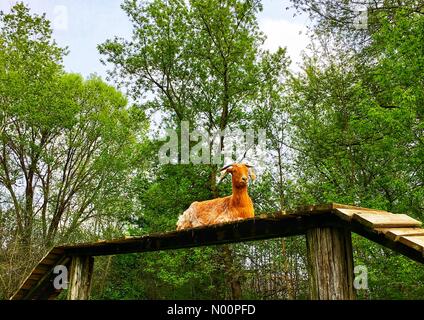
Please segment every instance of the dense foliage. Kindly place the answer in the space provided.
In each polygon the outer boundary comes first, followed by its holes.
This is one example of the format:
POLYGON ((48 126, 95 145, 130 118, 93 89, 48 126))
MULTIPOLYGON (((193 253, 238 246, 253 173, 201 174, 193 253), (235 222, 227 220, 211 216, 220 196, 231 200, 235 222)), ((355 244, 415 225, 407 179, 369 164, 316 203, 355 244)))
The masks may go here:
MULTIPOLYGON (((79 75, 63 72, 62 59, 68 51, 54 42, 49 21, 43 16, 34 15, 24 4, 17 3, 9 13, 0 15, 0 297, 7 298, 41 257, 52 245, 173 230, 178 216, 193 202, 229 194, 232 188, 228 178, 217 184, 217 164, 161 164, 157 158, 165 129, 181 130, 181 120, 189 120, 191 128, 204 128, 212 135, 217 129, 267 129, 267 148, 266 165, 258 165, 258 180, 248 188, 258 214, 269 214, 313 203, 337 202, 409 214, 424 222, 424 4, 419 1, 384 1, 368 8, 367 28, 355 29, 352 25, 356 12, 347 2, 292 0, 293 8, 311 15, 311 48, 298 72, 289 71, 290 62, 284 48, 271 52, 261 49, 266 36, 260 32, 257 19, 263 5, 258 1, 245 0, 207 1, 149 1, 125 0, 121 6, 133 24, 133 39, 110 39, 98 46, 102 59, 110 68, 110 81, 126 92, 132 103, 117 89, 95 76, 84 79, 79 75), (161 116, 161 124, 150 120, 154 114, 161 116)), ((97 299, 276 299, 308 299, 308 278, 304 236, 233 245, 96 258, 92 298, 97 299)), ((424 297, 424 270, 422 266, 358 236, 353 236, 355 265, 365 266, 368 271, 368 290, 358 290, 358 297, 364 299, 411 299, 424 297)))

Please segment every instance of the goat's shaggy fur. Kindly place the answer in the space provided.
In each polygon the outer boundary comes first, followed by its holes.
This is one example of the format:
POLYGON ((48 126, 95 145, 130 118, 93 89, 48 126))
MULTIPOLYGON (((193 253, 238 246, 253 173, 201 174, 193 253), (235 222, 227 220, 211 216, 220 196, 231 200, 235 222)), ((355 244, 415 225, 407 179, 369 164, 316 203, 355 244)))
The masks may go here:
MULTIPOLYGON (((177 230, 232 221, 246 218, 250 218, 254 216, 254 212, 253 203, 248 194, 247 190, 249 175, 249 168, 251 167, 244 164, 234 164, 221 169, 221 171, 225 170, 225 173, 232 173, 232 195, 230 196, 205 201, 192 203, 188 209, 179 217, 177 224, 177 230)), ((253 172, 250 173, 253 180, 255 178, 253 172)))

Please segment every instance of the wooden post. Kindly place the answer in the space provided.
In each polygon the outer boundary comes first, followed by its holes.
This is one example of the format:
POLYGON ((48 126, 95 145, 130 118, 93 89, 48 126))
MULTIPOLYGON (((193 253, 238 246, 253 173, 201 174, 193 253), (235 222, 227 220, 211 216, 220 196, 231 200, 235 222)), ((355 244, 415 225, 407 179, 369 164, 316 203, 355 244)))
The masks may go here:
POLYGON ((85 300, 89 299, 91 286, 92 272, 93 274, 94 258, 91 256, 76 256, 72 257, 70 274, 70 278, 68 292, 68 300, 85 300))
POLYGON ((315 228, 308 230, 306 234, 309 269, 310 285, 310 298, 314 300, 351 300, 355 299, 355 291, 353 285, 354 276, 353 269, 353 257, 351 237, 351 232, 343 228, 327 228, 315 228))

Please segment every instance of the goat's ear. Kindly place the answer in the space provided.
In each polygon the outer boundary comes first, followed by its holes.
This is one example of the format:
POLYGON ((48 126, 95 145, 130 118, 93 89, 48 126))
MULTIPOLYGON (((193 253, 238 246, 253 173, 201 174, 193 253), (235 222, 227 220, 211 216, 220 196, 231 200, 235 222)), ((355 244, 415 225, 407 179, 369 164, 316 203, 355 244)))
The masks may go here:
POLYGON ((254 171, 253 167, 250 167, 249 169, 249 173, 252 180, 255 180, 256 179, 256 175, 254 171))

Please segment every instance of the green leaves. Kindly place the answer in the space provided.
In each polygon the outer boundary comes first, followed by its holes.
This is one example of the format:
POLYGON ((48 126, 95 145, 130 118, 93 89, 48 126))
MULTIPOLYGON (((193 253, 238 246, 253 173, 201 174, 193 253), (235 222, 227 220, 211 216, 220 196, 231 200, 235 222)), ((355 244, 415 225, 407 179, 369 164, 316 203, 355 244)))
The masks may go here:
POLYGON ((95 76, 85 80, 80 75, 64 73, 60 62, 65 51, 57 46, 51 38, 50 24, 43 16, 31 15, 28 8, 19 3, 13 7, 9 14, 0 13, 0 23, 2 27, 0 34, 0 63, 1 135, 0 182, 5 209, 14 213, 17 237, 29 246, 34 237, 43 246, 58 241, 68 241, 78 234, 78 229, 83 222, 95 218, 97 227, 108 221, 104 217, 115 219, 119 216, 114 210, 125 216, 132 212, 132 198, 126 196, 125 183, 130 178, 133 155, 143 141, 147 126, 145 115, 137 106, 127 106, 127 99, 118 91, 95 76))
MULTIPOLYGON (((153 94, 156 99, 141 106, 149 111, 161 111, 177 122, 185 120, 204 126, 209 130, 218 129, 224 130, 228 125, 241 120, 247 112, 246 104, 256 104, 259 92, 263 88, 265 79, 270 82, 277 78, 282 70, 282 66, 276 65, 270 68, 260 62, 262 53, 259 47, 265 40, 258 27, 256 15, 261 8, 259 1, 214 1, 173 1, 169 2, 155 1, 147 3, 136 1, 125 1, 122 7, 131 19, 134 28, 132 41, 117 38, 109 40, 98 47, 107 62, 112 62, 114 69, 109 73, 123 85, 128 86, 135 100, 153 94)), ((282 57, 282 51, 275 56, 282 57)))
MULTIPOLYGON (((389 1, 374 9, 372 3, 368 11, 369 27, 364 33, 368 36, 360 41, 355 32, 347 32, 351 9, 342 10, 347 4, 316 0, 311 2, 301 1, 292 1, 309 11, 316 5, 312 15, 317 17, 319 37, 325 50, 319 51, 305 61, 304 71, 293 79, 289 98, 293 103, 289 111, 295 128, 292 142, 296 150, 296 161, 294 168, 297 180, 294 200, 302 203, 335 201, 414 215, 422 220, 424 176, 422 115, 424 90, 423 83, 423 16, 412 12, 421 9, 412 2, 398 3, 389 1)), ((417 265, 388 251, 359 238, 353 238, 356 249, 355 264, 368 266, 370 292, 360 292, 360 298, 403 298, 420 297, 420 292, 413 279, 422 277, 422 272, 417 265)))

